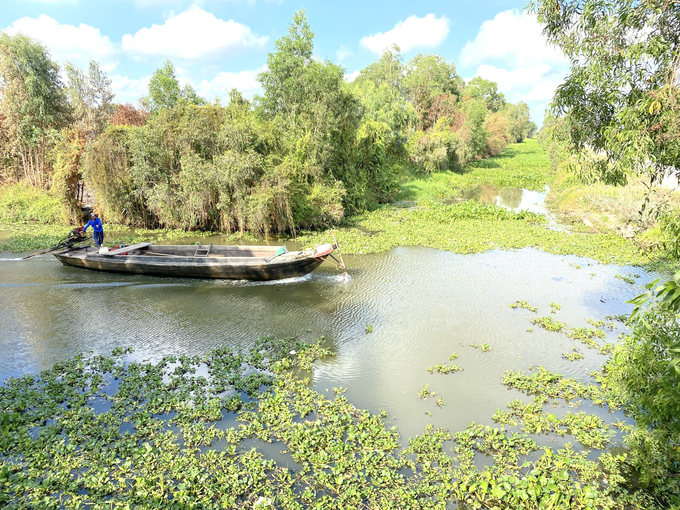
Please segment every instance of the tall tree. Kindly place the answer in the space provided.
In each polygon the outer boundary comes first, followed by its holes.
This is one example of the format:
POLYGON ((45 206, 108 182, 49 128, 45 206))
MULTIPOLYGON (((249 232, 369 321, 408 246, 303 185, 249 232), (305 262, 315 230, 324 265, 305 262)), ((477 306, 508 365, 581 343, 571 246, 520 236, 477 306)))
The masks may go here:
POLYGON ((480 99, 484 101, 488 110, 492 112, 499 112, 505 105, 505 96, 497 90, 497 83, 480 77, 476 76, 467 83, 465 87, 464 95, 474 99, 480 99))
POLYGON ((403 81, 404 92, 417 112, 420 123, 420 129, 426 130, 433 124, 430 113, 437 97, 446 94, 458 98, 464 82, 456 73, 455 65, 447 63, 445 59, 439 55, 434 54, 430 55, 420 54, 411 59, 405 66, 405 75, 403 81))
POLYGON ((5 33, 0 33, 0 112, 5 117, 3 122, 10 133, 11 144, 6 150, 19 161, 18 167, 22 170, 16 174, 37 186, 45 186, 47 167, 46 158, 48 139, 50 133, 69 123, 70 111, 59 74, 59 67, 51 59, 48 50, 37 42, 21 34, 11 36, 5 33))
POLYGON ((175 107, 178 103, 183 102, 191 104, 201 105, 205 105, 205 100, 198 95, 193 87, 189 84, 181 87, 177 78, 174 65, 170 60, 167 60, 163 66, 155 71, 150 80, 148 89, 149 91, 148 96, 142 98, 142 105, 149 111, 154 113, 162 109, 170 109, 175 107))
POLYGON ((529 11, 537 14, 549 41, 559 47, 570 60, 570 73, 556 91, 551 110, 555 116, 564 116, 567 125, 568 141, 572 150, 580 154, 592 150, 607 157, 607 165, 599 165, 598 176, 609 183, 625 183, 630 172, 648 174, 654 184, 670 173, 680 174, 680 80, 680 2, 663 0, 533 0, 529 6, 529 11))
POLYGON ((68 80, 66 91, 68 99, 73 111, 74 119, 89 141, 93 140, 102 133, 114 112, 116 108, 112 102, 114 95, 111 88, 111 80, 101 68, 97 61, 91 59, 87 74, 82 70, 68 63, 66 65, 66 72, 68 80))
POLYGON ((395 44, 389 49, 384 52, 379 60, 369 65, 361 71, 355 81, 356 84, 361 85, 367 81, 371 81, 378 87, 384 84, 388 86, 391 92, 401 93, 402 83, 404 75, 404 70, 403 57, 400 52, 400 48, 395 44))
POLYGON ((403 91, 402 83, 404 75, 403 58, 399 52, 398 46, 393 45, 392 49, 384 52, 380 59, 363 69, 352 83, 352 91, 360 98, 365 110, 365 116, 373 120, 387 124, 393 131, 405 134, 414 130, 418 122, 418 117, 411 103, 406 100, 403 91))
POLYGON ((309 78, 315 63, 312 57, 314 34, 307 22, 304 9, 295 13, 293 19, 288 28, 288 35, 282 37, 275 42, 276 51, 269 54, 267 64, 268 70, 260 74, 258 78, 264 90, 264 96, 261 100, 261 106, 268 114, 273 115, 281 114, 288 118, 293 126, 297 125, 299 115, 310 106, 310 102, 314 101, 315 97, 310 97, 307 93, 311 84, 309 78))

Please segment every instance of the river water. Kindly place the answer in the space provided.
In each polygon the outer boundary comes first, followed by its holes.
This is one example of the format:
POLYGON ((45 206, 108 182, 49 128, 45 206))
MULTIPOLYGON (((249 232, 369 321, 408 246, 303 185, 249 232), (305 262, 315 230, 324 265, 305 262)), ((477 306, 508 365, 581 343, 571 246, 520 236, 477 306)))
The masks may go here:
MULTIPOLYGON (((224 344, 247 347, 263 335, 294 336, 312 340, 322 335, 338 355, 316 363, 311 382, 321 392, 342 386, 353 405, 375 412, 384 409, 404 437, 420 434, 429 422, 456 431, 475 421, 491 425, 493 412, 515 398, 529 398, 500 384, 504 370, 526 370, 539 365, 563 374, 588 380, 590 372, 599 368, 605 358, 563 335, 545 331, 536 326, 528 333, 531 317, 550 315, 550 302, 562 305, 555 318, 572 326, 587 326, 586 318, 598 319, 631 311, 625 301, 642 292, 642 285, 654 277, 640 270, 600 264, 582 258, 550 255, 534 249, 459 255, 426 248, 404 247, 384 254, 345 256, 350 276, 344 278, 328 265, 303 278, 264 283, 177 279, 101 273, 62 266, 51 254, 21 261, 13 254, 0 253, 0 378, 38 372, 83 350, 107 354, 116 346, 132 346, 139 360, 155 360, 169 354, 201 355, 224 344), (454 352, 462 372, 447 375, 429 374, 426 367, 448 362, 454 352), (572 363, 561 356, 577 345, 586 358, 572 363), (520 299, 540 308, 538 314, 507 306, 520 299), (427 384, 438 396, 423 401, 416 395, 427 384), (615 276, 633 273, 640 276, 633 285, 615 276), (490 344, 490 353, 473 348, 471 344, 490 344), (440 409, 434 401, 441 396, 446 404, 440 409)), ((607 335, 613 342, 623 326, 607 335)), ((596 414, 607 417, 607 410, 595 409, 596 414)))

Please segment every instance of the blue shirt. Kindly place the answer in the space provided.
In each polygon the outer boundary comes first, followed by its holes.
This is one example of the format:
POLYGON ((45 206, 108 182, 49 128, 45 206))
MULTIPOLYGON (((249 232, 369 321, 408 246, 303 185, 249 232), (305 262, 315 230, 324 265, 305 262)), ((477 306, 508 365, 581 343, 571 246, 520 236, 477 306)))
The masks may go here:
POLYGON ((93 226, 93 231, 98 232, 103 232, 103 227, 100 218, 95 218, 94 220, 90 219, 83 229, 83 232, 85 232, 89 226, 93 226))

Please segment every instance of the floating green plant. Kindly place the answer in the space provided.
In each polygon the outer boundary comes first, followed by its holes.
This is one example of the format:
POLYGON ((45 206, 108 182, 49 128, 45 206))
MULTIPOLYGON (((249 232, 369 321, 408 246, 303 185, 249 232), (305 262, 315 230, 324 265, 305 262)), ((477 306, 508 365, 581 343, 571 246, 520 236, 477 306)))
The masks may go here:
POLYGON ((596 320, 589 318, 586 321, 586 322, 597 328, 603 329, 607 329, 612 332, 615 328, 614 322, 612 321, 596 320))
POLYGON ((558 311, 561 310, 561 304, 552 302, 549 305, 551 309, 551 313, 554 314, 558 311))
POLYGON ((486 343, 481 344, 471 343, 470 346, 477 349, 481 349, 483 353, 484 352, 488 352, 491 351, 491 347, 490 345, 486 343))
POLYGON ((562 356, 566 359, 573 362, 579 360, 584 359, 584 355, 581 353, 575 348, 574 347, 574 351, 569 353, 563 353, 562 356))
POLYGON ((509 305, 510 308, 521 308, 526 309, 537 314, 538 308, 531 305, 528 302, 524 301, 519 301, 519 300, 509 305))
POLYGON ((429 397, 433 397, 436 396, 436 392, 432 391, 429 390, 429 384, 426 384, 418 393, 418 398, 423 400, 427 400, 429 397))
POLYGON ((552 332, 559 332, 563 330, 566 326, 566 324, 556 320, 549 316, 531 319, 532 324, 538 325, 542 328, 552 332))
POLYGON ((452 364, 447 364, 445 365, 440 363, 436 365, 428 367, 427 370, 430 374, 434 374, 436 372, 442 374, 446 374, 453 373, 464 370, 460 367, 452 364))
POLYGON ((635 282, 635 278, 631 275, 627 275, 615 274, 614 277, 622 280, 627 283, 632 284, 636 283, 635 282))

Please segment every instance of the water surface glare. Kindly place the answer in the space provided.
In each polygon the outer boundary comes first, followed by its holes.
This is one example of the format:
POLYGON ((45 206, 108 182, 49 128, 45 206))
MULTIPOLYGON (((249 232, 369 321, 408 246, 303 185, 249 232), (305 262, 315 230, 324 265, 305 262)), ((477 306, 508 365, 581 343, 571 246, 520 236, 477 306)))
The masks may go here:
MULTIPOLYGON (((427 422, 458 431, 472 421, 490 424, 494 410, 523 395, 500 384, 505 369, 524 370, 540 365, 565 375, 586 379, 605 359, 568 337, 539 329, 527 332, 532 317, 550 315, 550 302, 562 305, 554 318, 574 326, 590 326, 584 321, 631 311, 625 301, 637 295, 653 276, 637 269, 591 263, 588 259, 550 255, 534 249, 489 252, 475 255, 459 255, 426 248, 398 248, 386 254, 345 257, 351 275, 345 280, 329 265, 306 277, 276 282, 240 282, 162 278, 101 273, 63 266, 49 254, 20 262, 0 258, 0 377, 38 372, 81 351, 109 354, 116 346, 133 346, 136 358, 156 360, 167 354, 202 355, 222 345, 250 347, 261 335, 296 336, 311 340, 323 334, 338 354, 315 365, 313 385, 321 393, 339 386, 348 388, 346 395, 355 406, 375 412, 385 409, 404 437, 421 434, 427 422), (426 367, 448 362, 452 352, 459 355, 454 362, 465 371, 447 375, 429 374, 426 367), (539 308, 539 314, 507 306, 517 300, 524 300, 539 308), (577 346, 586 359, 572 363, 561 357, 577 346), (416 394, 426 383, 438 395, 423 402, 416 394), (633 286, 614 276, 631 272, 641 276, 633 286), (471 343, 491 345, 489 353, 470 347, 471 343), (441 396, 446 404, 442 409, 434 401, 441 396), (366 325, 372 325, 373 333, 366 333, 366 325)), ((607 335, 614 342, 622 326, 607 335)), ((603 417, 607 411, 595 410, 603 417)))

